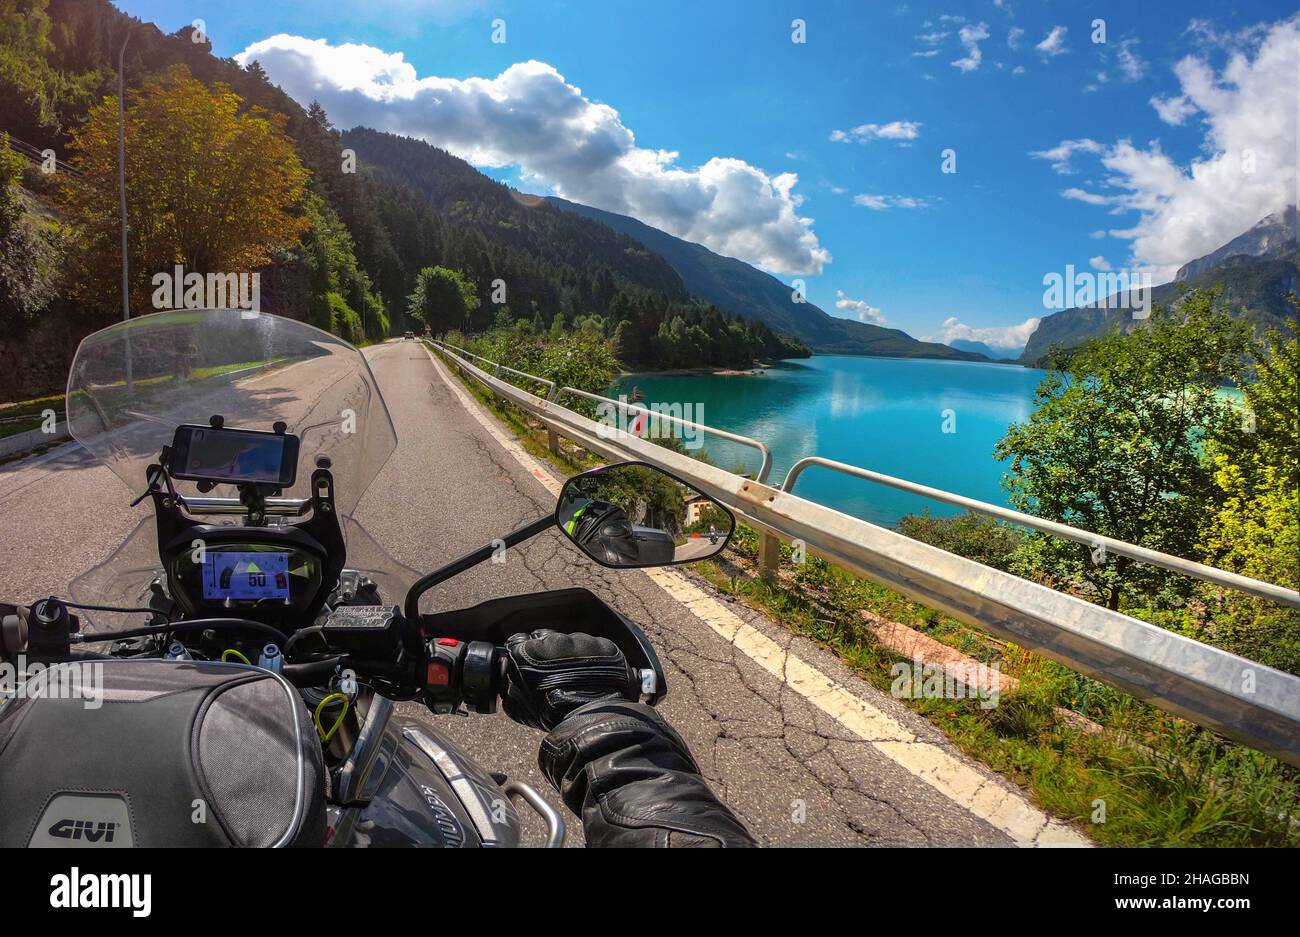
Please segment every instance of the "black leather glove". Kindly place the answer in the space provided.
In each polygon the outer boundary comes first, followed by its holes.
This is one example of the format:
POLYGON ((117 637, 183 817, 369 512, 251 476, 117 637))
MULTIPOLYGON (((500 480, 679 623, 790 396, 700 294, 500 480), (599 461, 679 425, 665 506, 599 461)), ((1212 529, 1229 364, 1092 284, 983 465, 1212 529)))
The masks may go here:
POLYGON ((507 657, 502 695, 503 709, 510 718, 522 724, 550 731, 575 709, 592 702, 609 698, 622 698, 629 685, 628 668, 623 654, 612 641, 580 633, 564 634, 549 630, 538 630, 529 634, 517 633, 506 640, 507 657))
POLYGON ((539 766, 572 811, 582 818, 587 846, 678 847, 741 847, 757 845, 741 821, 707 786, 684 740, 651 707, 623 700, 608 699, 591 703, 571 713, 544 741, 539 754, 539 766))

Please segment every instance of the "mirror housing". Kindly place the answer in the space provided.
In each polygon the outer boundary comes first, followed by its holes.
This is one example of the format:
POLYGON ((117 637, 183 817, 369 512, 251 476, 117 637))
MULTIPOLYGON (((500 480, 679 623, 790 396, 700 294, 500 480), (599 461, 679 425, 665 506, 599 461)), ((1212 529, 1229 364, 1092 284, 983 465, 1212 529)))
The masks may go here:
POLYGON ((608 568, 645 568, 694 562, 715 556, 725 548, 735 528, 735 517, 725 506, 668 472, 640 461, 611 464, 568 478, 557 502, 555 521, 562 532, 591 559, 608 568))

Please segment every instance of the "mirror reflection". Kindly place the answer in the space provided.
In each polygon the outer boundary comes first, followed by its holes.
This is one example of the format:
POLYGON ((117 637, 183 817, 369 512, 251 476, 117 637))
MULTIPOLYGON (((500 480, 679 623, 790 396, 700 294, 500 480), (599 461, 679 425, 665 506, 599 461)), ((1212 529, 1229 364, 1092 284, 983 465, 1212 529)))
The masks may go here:
POLYGON ((734 518, 725 507, 669 473, 644 463, 620 463, 575 476, 566 482, 557 506, 556 519, 562 531, 588 556, 602 565, 621 568, 658 566, 697 561, 716 555, 724 548, 734 528, 734 518))

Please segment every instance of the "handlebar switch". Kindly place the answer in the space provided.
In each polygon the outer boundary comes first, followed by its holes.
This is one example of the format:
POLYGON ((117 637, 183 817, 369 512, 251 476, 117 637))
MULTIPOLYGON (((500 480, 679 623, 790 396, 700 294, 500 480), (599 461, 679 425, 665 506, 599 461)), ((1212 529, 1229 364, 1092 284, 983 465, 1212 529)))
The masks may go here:
POLYGON ((427 706, 435 713, 445 714, 455 712, 462 700, 460 675, 463 669, 462 663, 467 647, 465 643, 452 638, 437 638, 427 642, 424 681, 424 697, 427 706))

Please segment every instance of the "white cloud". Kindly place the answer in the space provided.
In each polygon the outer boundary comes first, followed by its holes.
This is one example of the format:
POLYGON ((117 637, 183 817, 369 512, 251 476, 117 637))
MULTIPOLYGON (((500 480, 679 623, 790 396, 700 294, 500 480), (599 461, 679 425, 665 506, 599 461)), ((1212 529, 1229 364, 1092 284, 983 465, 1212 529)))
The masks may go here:
POLYGON ((1099 271, 1106 272, 1111 270, 1112 266, 1102 254, 1089 258, 1089 263, 1092 268, 1099 271))
POLYGON ((1089 236, 1090 238, 1095 239, 1102 239, 1107 236, 1107 232, 1104 230, 1094 230, 1089 236))
POLYGON ((853 197, 853 201, 855 205, 881 211, 896 208, 912 209, 926 207, 929 203, 927 199, 912 196, 859 194, 853 197))
POLYGON ((1007 37, 1007 45, 1014 50, 1019 48, 1019 44, 1025 33, 1024 29, 1020 27, 1012 27, 1009 31, 1007 37))
POLYGON ((982 23, 972 26, 963 26, 959 31, 959 39, 967 54, 962 58, 954 60, 951 64, 965 74, 978 69, 982 59, 982 53, 979 47, 980 42, 988 38, 989 34, 986 23, 982 23))
POLYGON ((833 130, 829 138, 832 142, 852 142, 865 143, 878 139, 901 141, 913 141, 919 136, 920 123, 913 121, 893 121, 885 124, 870 123, 857 126, 847 131, 833 130))
POLYGON ((1217 71, 1202 55, 1189 55, 1175 65, 1180 94, 1155 106, 1162 119, 1198 117, 1205 131, 1200 153, 1182 165, 1164 152, 1157 140, 1140 147, 1126 138, 1105 146, 1096 154, 1107 173, 1102 194, 1067 188, 1063 196, 1138 214, 1136 222, 1127 229, 1109 231, 1112 236, 1132 241, 1130 263, 1149 270, 1156 283, 1168 280, 1181 264, 1215 250, 1268 215, 1296 202, 1297 182, 1296 74, 1300 73, 1300 15, 1288 19, 1235 33, 1226 63, 1217 71))
POLYGON ((937 30, 929 33, 918 34, 915 38, 928 45, 936 45, 951 34, 947 30, 937 30))
POLYGON ((1052 160, 1052 169, 1059 174, 1072 174, 1074 170, 1070 161, 1071 157, 1078 152, 1099 154, 1106 150, 1104 146, 1098 142, 1089 138, 1083 138, 1075 140, 1064 140, 1055 147, 1046 150, 1030 152, 1032 157, 1052 160))
POLYGON ((1058 24, 1052 28, 1046 37, 1035 46, 1036 50, 1048 57, 1056 56, 1068 51, 1065 45, 1065 36, 1068 31, 1067 27, 1058 24))
POLYGON ((341 44, 281 34, 253 44, 234 58, 241 64, 257 59, 273 81, 301 104, 319 99, 337 127, 364 126, 421 138, 483 167, 517 166, 526 183, 549 187, 558 195, 610 211, 627 214, 670 233, 777 273, 819 274, 831 255, 819 244, 811 219, 799 216, 795 173, 771 174, 736 158, 715 157, 696 167, 679 167, 676 152, 641 148, 613 106, 594 102, 550 65, 535 60, 514 64, 494 78, 420 77, 403 55, 364 45, 341 44))
POLYGON ((1119 200, 1118 196, 1110 196, 1086 191, 1076 187, 1070 187, 1061 192, 1063 197, 1097 206, 1117 204, 1119 200))
POLYGON ((938 337, 929 337, 923 340, 940 342, 946 344, 956 340, 962 340, 985 343, 991 350, 1013 358, 1022 352, 1027 342, 1042 320, 1038 317, 1032 317, 1017 325, 989 327, 973 327, 961 322, 956 316, 945 319, 941 333, 938 337))
POLYGON ((866 301, 849 298, 842 290, 837 290, 836 308, 850 311, 856 314, 857 321, 879 325, 885 325, 887 321, 879 308, 871 306, 866 301))
POLYGON ((1193 36, 1202 47, 1217 50, 1226 49, 1233 52, 1241 51, 1254 46, 1269 30, 1272 24, 1262 22, 1251 25, 1236 31, 1222 30, 1210 20, 1202 18, 1194 18, 1189 23, 1183 34, 1193 36))
POLYGON ((1134 50, 1138 40, 1129 38, 1121 41, 1118 46, 1117 56, 1120 68, 1125 80, 1130 82, 1140 80, 1145 73, 1146 63, 1134 50))
POLYGON ((1186 119, 1197 111, 1197 107, 1186 97, 1179 95, 1168 97, 1153 96, 1150 100, 1151 106, 1155 109, 1160 120, 1172 126, 1181 125, 1186 119))

